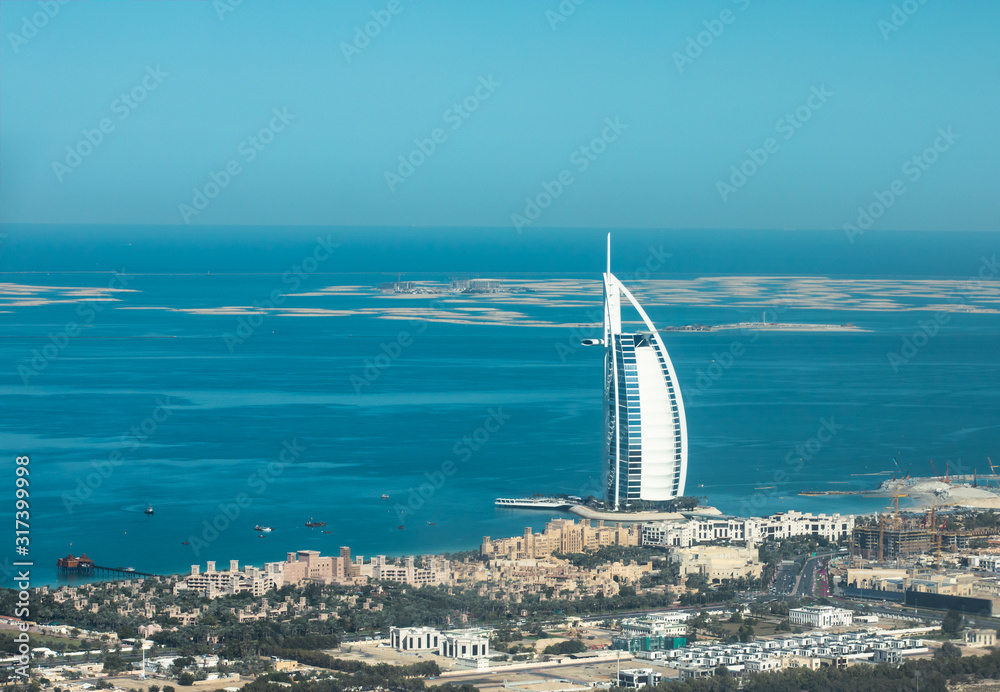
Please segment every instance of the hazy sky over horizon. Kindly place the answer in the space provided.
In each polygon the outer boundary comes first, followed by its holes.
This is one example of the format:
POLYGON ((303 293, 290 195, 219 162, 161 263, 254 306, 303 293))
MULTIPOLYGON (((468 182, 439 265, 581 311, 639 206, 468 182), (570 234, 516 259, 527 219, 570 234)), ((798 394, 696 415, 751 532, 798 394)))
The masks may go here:
POLYGON ((0 9, 0 223, 272 224, 305 225, 843 229, 844 223, 881 230, 997 230, 998 90, 1000 5, 983 0, 962 3, 715 0, 711 2, 491 1, 395 0, 337 3, 320 0, 206 0, 199 2, 2 1, 0 9))

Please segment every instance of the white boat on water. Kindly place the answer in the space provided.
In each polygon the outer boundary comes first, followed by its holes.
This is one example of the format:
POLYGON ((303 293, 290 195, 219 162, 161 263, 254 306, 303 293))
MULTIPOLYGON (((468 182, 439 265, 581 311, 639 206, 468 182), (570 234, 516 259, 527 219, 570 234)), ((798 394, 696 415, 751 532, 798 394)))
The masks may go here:
POLYGON ((273 527, 265 526, 255 525, 254 530, 260 532, 266 533, 270 533, 273 529, 273 527))
POLYGON ((497 498, 495 501, 495 506, 500 507, 506 507, 536 509, 549 509, 564 508, 572 506, 577 503, 569 499, 547 498, 497 498))

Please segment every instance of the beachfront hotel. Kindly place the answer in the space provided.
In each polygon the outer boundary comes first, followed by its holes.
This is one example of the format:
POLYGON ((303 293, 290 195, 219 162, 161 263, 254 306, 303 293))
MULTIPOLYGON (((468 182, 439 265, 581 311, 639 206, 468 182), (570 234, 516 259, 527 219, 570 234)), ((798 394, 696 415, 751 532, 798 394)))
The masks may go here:
POLYGON ((674 368, 660 336, 644 310, 625 286, 611 273, 610 234, 608 240, 607 270, 604 276, 604 338, 583 340, 584 345, 603 345, 605 350, 605 381, 604 385, 607 500, 615 509, 636 501, 669 501, 684 494, 687 466, 687 437, 684 407, 674 368), (647 330, 630 333, 622 333, 621 306, 622 295, 636 309, 647 330))

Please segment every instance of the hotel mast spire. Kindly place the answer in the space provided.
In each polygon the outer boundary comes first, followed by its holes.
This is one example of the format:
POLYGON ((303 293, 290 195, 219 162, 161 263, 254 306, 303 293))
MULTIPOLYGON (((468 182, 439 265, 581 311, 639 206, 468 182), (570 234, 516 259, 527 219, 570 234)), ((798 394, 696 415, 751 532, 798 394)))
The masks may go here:
POLYGON ((606 271, 604 275, 604 339, 584 339, 583 345, 603 345, 605 354, 604 401, 605 405, 605 457, 608 503, 617 508, 635 501, 667 501, 683 495, 686 481, 687 461, 687 437, 685 412, 674 368, 658 332, 646 313, 631 293, 611 272, 611 239, 608 233, 606 271), (623 334, 621 322, 621 299, 623 295, 638 313, 648 331, 623 334))

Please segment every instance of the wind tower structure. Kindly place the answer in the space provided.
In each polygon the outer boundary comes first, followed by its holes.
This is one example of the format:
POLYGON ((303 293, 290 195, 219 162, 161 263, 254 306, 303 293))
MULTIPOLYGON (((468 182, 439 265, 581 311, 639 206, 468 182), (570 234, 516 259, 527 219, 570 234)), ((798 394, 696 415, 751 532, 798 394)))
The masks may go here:
POLYGON ((687 470, 688 448, 685 412, 675 371, 662 339, 645 311, 632 294, 611 271, 610 233, 607 242, 607 269, 604 275, 604 324, 603 339, 585 339, 582 344, 604 346, 605 467, 607 503, 617 509, 637 501, 657 502, 672 500, 684 494, 687 470), (644 330, 623 333, 621 310, 623 297, 637 312, 645 326, 644 330))

